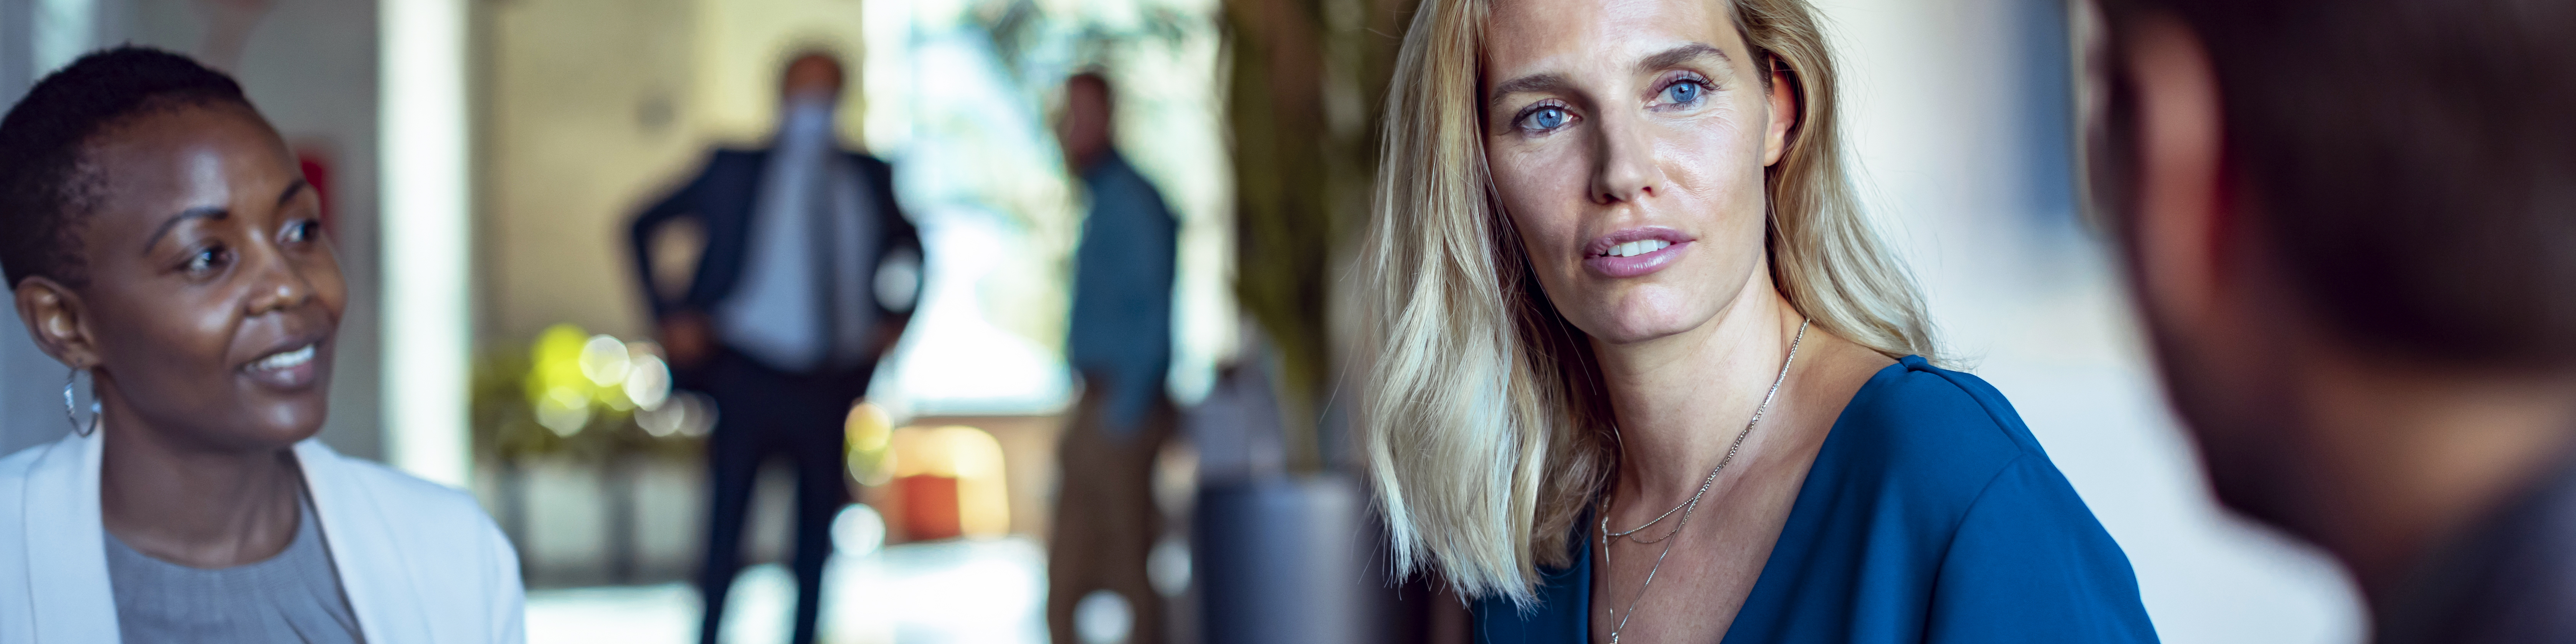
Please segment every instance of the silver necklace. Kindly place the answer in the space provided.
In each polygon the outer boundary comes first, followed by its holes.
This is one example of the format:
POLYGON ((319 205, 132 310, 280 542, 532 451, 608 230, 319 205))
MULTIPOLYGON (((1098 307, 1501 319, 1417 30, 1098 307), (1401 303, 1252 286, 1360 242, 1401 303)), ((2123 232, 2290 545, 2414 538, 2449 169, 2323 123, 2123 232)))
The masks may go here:
MULTIPOLYGON (((1678 506, 1639 526, 1626 531, 1613 533, 1607 529, 1607 516, 1615 501, 1606 494, 1599 523, 1603 564, 1605 568, 1610 564, 1610 546, 1613 537, 1625 537, 1637 543, 1648 544, 1667 541, 1687 525, 1697 506, 1716 478, 1738 453, 1745 439, 1761 419, 1783 383, 1811 321, 1803 320, 1773 384, 1749 421, 1734 440, 1727 453, 1705 478, 1695 494, 1678 506), (1671 530, 1651 540, 1640 540, 1632 535, 1664 520, 1676 512, 1680 512, 1680 518, 1671 530)), ((1636 594, 1632 598, 1610 635, 1610 644, 1619 644, 1622 633, 1672 548, 1673 543, 1666 543, 1636 594)))
MULTIPOLYGON (((1606 515, 1603 520, 1605 537, 1625 537, 1633 542, 1641 544, 1653 544, 1671 536, 1675 531, 1668 531, 1664 536, 1653 539, 1640 539, 1632 535, 1655 525, 1696 502, 1711 486, 1715 478, 1739 451, 1742 444, 1755 424, 1759 422, 1769 403, 1783 381, 1790 364, 1785 360, 1783 367, 1771 390, 1746 426, 1735 439, 1729 451, 1713 471, 1704 479, 1703 484, 1693 496, 1654 518, 1629 530, 1617 532, 1606 532, 1606 515)), ((1795 353, 1807 328, 1807 323, 1803 321, 1789 353, 1788 360, 1793 362, 1795 353)))

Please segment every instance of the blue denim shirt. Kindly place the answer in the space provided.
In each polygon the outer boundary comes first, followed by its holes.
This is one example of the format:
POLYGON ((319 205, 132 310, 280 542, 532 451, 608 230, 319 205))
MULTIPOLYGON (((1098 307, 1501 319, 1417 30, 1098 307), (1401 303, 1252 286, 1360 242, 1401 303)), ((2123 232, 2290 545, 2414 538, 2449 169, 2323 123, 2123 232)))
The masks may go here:
POLYGON ((1106 427, 1112 436, 1130 436, 1158 396, 1162 396, 1172 351, 1173 288, 1176 269, 1177 224, 1157 189, 1113 150, 1081 176, 1092 202, 1075 255, 1074 293, 1066 349, 1068 363, 1077 373, 1108 380, 1087 382, 1086 387, 1105 387, 1110 394, 1105 411, 1106 427))

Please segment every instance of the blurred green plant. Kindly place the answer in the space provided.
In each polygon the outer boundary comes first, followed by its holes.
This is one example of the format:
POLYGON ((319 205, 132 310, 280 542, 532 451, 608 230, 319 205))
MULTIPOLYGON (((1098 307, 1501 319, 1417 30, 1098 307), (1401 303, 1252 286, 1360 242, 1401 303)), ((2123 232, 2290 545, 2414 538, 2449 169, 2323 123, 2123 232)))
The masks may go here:
MULTIPOLYGON (((588 333, 575 325, 560 324, 544 329, 530 346, 487 351, 475 361, 471 387, 474 448, 478 457, 495 461, 500 492, 498 520, 523 545, 530 525, 527 466, 539 460, 571 460, 595 472, 607 500, 606 544, 612 579, 627 582, 636 578, 639 514, 636 481, 642 459, 687 459, 703 452, 700 438, 713 423, 713 407, 702 395, 671 390, 671 378, 658 347, 649 342, 626 342, 609 335, 588 333)), ((521 561, 529 561, 533 553, 522 550, 521 561)))
POLYGON ((1350 234, 1365 217, 1377 160, 1378 102, 1386 93, 1400 36, 1417 0, 1229 0, 1224 3, 1232 69, 1227 96, 1237 192, 1238 269, 1234 291, 1246 312, 1256 321, 1279 353, 1277 389, 1289 469, 1298 473, 1324 470, 1322 429, 1336 361, 1328 319, 1338 253, 1345 253, 1350 234))
POLYGON ((657 346, 647 342, 626 342, 605 334, 593 335, 574 325, 560 324, 545 329, 529 347, 489 351, 476 360, 472 386, 475 447, 478 453, 509 462, 548 457, 600 460, 627 454, 683 456, 697 453, 696 439, 712 424, 712 409, 700 395, 670 390, 670 375, 657 346))

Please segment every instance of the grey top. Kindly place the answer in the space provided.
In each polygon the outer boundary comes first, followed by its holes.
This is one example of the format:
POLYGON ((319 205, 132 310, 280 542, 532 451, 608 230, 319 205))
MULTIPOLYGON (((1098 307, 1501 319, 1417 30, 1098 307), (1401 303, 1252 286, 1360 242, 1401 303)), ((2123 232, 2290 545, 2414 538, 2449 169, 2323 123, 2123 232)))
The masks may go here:
POLYGON ((179 642, 219 644, 260 642, 355 643, 364 641, 333 564, 310 498, 299 498, 300 513, 295 536, 287 548, 269 560, 223 569, 199 569, 162 561, 132 549, 112 534, 105 536, 109 572, 122 639, 125 644, 179 642))

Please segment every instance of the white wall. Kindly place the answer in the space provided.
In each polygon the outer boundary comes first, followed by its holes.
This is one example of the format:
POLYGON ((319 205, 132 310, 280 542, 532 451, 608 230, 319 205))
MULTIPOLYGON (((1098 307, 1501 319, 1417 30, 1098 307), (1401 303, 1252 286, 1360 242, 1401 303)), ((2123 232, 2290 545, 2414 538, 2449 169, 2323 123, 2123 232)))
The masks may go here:
MULTIPOLYGON (((60 437, 70 426, 62 415, 59 393, 67 369, 36 349, 11 307, 7 322, 0 322, 0 454, 60 437)), ((0 0, 0 104, 13 105, 38 74, 35 41, 37 0, 0 0)))
MULTIPOLYGON (((69 429, 59 397, 62 376, 67 373, 66 368, 40 352, 24 332, 12 309, 8 322, 0 322, 0 453, 14 452, 22 448, 58 438, 69 429)), ((5 94, 15 97, 15 91, 5 94)))

